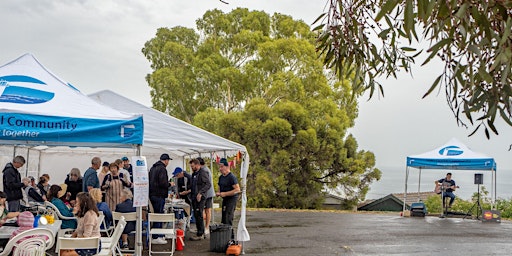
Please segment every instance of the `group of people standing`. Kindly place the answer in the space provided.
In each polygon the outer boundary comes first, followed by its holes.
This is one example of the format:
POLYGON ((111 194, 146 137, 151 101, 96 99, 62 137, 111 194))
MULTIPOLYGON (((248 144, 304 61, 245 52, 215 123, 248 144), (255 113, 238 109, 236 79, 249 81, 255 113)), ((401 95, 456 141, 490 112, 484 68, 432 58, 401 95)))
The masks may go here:
MULTIPOLYGON (((99 225, 93 221, 100 211, 104 213, 107 227, 112 223, 112 211, 127 212, 134 212, 131 189, 133 188, 132 167, 127 156, 110 163, 101 161, 100 157, 92 157, 91 164, 82 177, 79 168, 72 168, 62 185, 49 185, 50 176, 46 175, 41 176, 39 183, 35 184, 34 178, 29 177, 22 179, 19 170, 25 163, 23 156, 16 156, 11 163, 6 164, 3 173, 3 185, 5 193, 0 193, 0 207, 3 207, 0 218, 0 226, 5 219, 15 217, 23 210, 21 202, 25 201, 30 204, 38 204, 48 201, 55 205, 63 216, 76 216, 78 220, 66 220, 62 222, 61 228, 71 228, 76 229, 74 236, 99 236, 99 225), (1 195, 6 199, 1 201, 1 195)), ((223 158, 218 162, 221 174, 218 181, 218 189, 215 193, 212 174, 202 158, 195 158, 188 161, 193 174, 189 174, 179 166, 173 171, 173 177, 169 180, 167 168, 171 159, 168 154, 162 154, 159 160, 149 169, 149 197, 155 213, 163 213, 166 199, 171 191, 175 190, 176 195, 191 205, 195 219, 197 231, 195 236, 189 238, 194 241, 204 239, 209 232, 209 226, 212 214, 213 200, 215 196, 222 198, 222 223, 232 225, 237 200, 240 189, 237 178, 231 172, 227 159, 223 158)), ((126 226, 122 236, 123 248, 127 248, 127 234, 135 229, 135 223, 126 226)), ((164 244, 168 242, 162 237, 154 237, 153 244, 164 244)), ((154 223, 156 229, 162 223, 154 223)))
MULTIPOLYGON (((171 159, 168 154, 162 154, 159 161, 152 166, 149 173, 150 193, 150 200, 155 212, 160 213, 164 213, 165 198, 167 198, 170 189, 176 186, 176 193, 178 197, 184 199, 192 208, 195 220, 196 228, 196 235, 191 237, 190 240, 195 241, 203 239, 208 235, 214 196, 222 197, 222 223, 232 225, 237 200, 240 189, 237 178, 231 171, 227 159, 223 158, 218 163, 221 174, 218 184, 219 190, 215 192, 213 183, 213 179, 211 171, 205 164, 204 160, 200 157, 192 159, 188 162, 193 174, 189 174, 178 166, 173 172, 173 177, 177 179, 176 183, 171 179, 169 179, 166 168, 171 159)), ((165 239, 161 237, 154 237, 154 244, 166 244, 165 239)))

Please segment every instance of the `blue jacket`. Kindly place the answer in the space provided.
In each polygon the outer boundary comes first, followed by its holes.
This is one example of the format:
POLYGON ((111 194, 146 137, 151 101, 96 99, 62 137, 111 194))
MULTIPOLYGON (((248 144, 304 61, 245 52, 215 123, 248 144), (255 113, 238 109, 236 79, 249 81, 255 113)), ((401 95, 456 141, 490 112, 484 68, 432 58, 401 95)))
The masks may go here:
POLYGON ((105 202, 98 202, 97 205, 98 211, 102 211, 104 216, 105 216, 105 223, 107 227, 104 227, 102 223, 101 227, 103 229, 109 228, 112 225, 113 221, 113 217, 109 207, 108 206, 105 202))

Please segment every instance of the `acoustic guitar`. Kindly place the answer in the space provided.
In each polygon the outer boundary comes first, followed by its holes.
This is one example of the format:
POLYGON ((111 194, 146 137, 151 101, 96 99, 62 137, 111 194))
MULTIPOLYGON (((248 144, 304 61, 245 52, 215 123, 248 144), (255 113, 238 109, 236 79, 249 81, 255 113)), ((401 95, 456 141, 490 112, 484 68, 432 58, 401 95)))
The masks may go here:
MULTIPOLYGON (((443 185, 442 183, 438 183, 435 185, 434 192, 437 194, 441 194, 443 190, 443 185)), ((457 188, 461 188, 459 186, 451 185, 451 183, 447 182, 445 182, 444 185, 444 189, 446 189, 451 188, 454 192, 457 188)))

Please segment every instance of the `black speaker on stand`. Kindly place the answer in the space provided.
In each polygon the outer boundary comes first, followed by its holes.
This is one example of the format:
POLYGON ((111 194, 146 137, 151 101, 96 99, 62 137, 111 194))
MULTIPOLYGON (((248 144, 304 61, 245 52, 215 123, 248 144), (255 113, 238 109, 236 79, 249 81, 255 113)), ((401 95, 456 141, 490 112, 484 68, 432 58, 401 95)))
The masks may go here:
POLYGON ((477 194, 477 200, 466 214, 464 218, 463 219, 471 215, 471 212, 475 206, 477 207, 476 210, 476 219, 480 220, 480 214, 483 213, 482 207, 480 203, 480 185, 483 184, 483 174, 479 173, 475 173, 474 178, 474 185, 475 183, 478 187, 477 194))
POLYGON ((481 173, 475 173, 474 176, 474 184, 478 184, 479 185, 483 184, 483 174, 481 173))

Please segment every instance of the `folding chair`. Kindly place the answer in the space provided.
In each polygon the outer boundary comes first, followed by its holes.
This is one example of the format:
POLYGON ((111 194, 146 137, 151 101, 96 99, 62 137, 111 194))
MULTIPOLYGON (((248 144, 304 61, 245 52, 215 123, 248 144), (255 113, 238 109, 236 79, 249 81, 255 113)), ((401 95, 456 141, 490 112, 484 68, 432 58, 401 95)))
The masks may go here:
POLYGON ((75 238, 59 237, 57 241, 57 247, 58 255, 60 256, 61 252, 61 250, 88 249, 98 249, 98 248, 100 244, 100 237, 75 238))
POLYGON ((106 256, 111 255, 116 255, 116 251, 121 255, 123 254, 122 253, 119 246, 118 247, 118 242, 121 237, 121 236, 126 224, 124 217, 121 217, 117 222, 111 237, 104 237, 100 238, 101 242, 101 246, 102 248, 100 252, 96 255, 106 256))
POLYGON ((111 236, 115 227, 113 226, 115 225, 111 225, 107 228, 105 228, 107 226, 106 223, 105 215, 104 215, 103 211, 99 211, 100 216, 99 217, 98 221, 100 225, 100 233, 104 233, 109 237, 111 236), (101 228, 102 225, 104 228, 101 228))
POLYGON ((150 227, 148 232, 149 242, 149 255, 156 254, 168 254, 173 255, 175 250, 175 242, 176 238, 175 225, 174 226, 175 220, 174 213, 162 214, 164 213, 148 213, 148 222, 150 227), (152 245, 151 241, 152 239, 152 235, 165 235, 170 236, 172 240, 171 243, 171 252, 163 251, 152 251, 152 245), (165 223, 166 222, 171 223, 172 228, 151 228, 152 222, 161 222, 165 223))
MULTIPOLYGON (((115 223, 122 219, 123 217, 126 222, 131 221, 137 221, 137 216, 136 212, 125 213, 119 212, 115 212, 115 210, 112 214, 114 223, 115 223)), ((134 250, 119 250, 122 252, 134 252, 134 250)), ((129 234, 136 234, 136 231, 133 231, 129 234)), ((123 230, 121 230, 121 234, 122 232, 123 230)), ((124 229, 124 227, 122 228, 124 229)))

